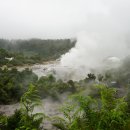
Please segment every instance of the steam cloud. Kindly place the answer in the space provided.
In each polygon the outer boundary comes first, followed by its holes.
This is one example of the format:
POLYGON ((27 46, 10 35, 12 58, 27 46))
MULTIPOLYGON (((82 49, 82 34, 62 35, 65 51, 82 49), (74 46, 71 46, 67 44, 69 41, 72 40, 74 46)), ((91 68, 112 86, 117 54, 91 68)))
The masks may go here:
POLYGON ((78 75, 80 76, 78 77, 85 76, 87 72, 90 72, 92 68, 93 69, 98 68, 103 66, 103 61, 109 57, 116 57, 120 59, 124 58, 130 54, 130 50, 129 52, 130 47, 129 43, 130 39, 130 10, 129 5, 130 7, 130 1, 128 0, 112 0, 108 1, 104 0, 105 1, 97 0, 97 2, 96 9, 94 5, 93 4, 93 8, 95 8, 95 11, 91 10, 88 10, 87 14, 87 18, 88 20, 84 29, 84 31, 81 31, 77 36, 77 42, 74 48, 73 48, 67 53, 61 57, 61 65, 66 66, 68 66, 76 69, 77 70, 76 68, 80 68, 84 70, 86 70, 86 72, 81 71, 83 73, 78 75))

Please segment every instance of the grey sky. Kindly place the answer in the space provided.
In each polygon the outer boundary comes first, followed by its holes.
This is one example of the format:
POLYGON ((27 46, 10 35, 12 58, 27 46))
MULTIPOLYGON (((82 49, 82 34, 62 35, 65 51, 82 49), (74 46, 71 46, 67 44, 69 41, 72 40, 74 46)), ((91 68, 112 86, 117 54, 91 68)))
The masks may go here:
POLYGON ((98 31, 104 32, 105 30, 106 32, 114 28, 118 31, 116 32, 121 32, 121 31, 126 33, 130 31, 129 22, 130 24, 130 1, 128 0, 0 0, 0 38, 7 38, 11 39, 24 38, 50 38, 62 38, 75 37, 78 32, 83 31, 95 31, 93 32, 98 31))

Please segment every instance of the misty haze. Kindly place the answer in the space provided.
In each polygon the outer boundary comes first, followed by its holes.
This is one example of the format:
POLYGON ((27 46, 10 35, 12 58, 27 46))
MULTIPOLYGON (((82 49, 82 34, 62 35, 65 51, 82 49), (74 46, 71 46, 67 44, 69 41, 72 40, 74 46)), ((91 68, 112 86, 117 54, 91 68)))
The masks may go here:
POLYGON ((130 35, 130 0, 52 0, 0 0, 0 130, 130 130, 130 35))

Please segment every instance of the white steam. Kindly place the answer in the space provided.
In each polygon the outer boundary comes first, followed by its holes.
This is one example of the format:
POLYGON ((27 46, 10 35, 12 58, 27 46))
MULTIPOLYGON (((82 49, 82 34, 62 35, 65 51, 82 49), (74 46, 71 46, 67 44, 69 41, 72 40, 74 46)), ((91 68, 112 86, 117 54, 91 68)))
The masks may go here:
MULTIPOLYGON (((104 60, 110 57, 116 57, 120 59, 121 59, 129 55, 130 53, 129 43, 130 39, 130 10, 129 5, 130 7, 130 1, 126 0, 113 0, 107 1, 97 0, 97 7, 94 12, 90 10, 92 9, 88 9, 87 16, 88 21, 87 19, 86 27, 83 29, 86 31, 81 31, 77 36, 77 42, 74 48, 73 48, 67 53, 61 57, 61 65, 76 68, 82 68, 85 72, 81 74, 78 70, 77 73, 81 76, 85 76, 86 73, 91 71, 92 69, 99 68, 103 67, 104 60)), ((93 8, 95 7, 94 5, 93 8)))

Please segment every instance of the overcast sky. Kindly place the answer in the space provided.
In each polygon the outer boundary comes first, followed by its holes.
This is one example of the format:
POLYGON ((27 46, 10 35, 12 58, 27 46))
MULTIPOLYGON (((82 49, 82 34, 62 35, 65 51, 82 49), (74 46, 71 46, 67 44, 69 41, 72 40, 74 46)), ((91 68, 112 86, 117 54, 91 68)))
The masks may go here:
POLYGON ((116 27, 114 28, 118 31, 129 32, 130 30, 129 24, 130 22, 130 0, 0 0, 0 38, 7 38, 11 39, 26 38, 67 38, 74 37, 81 31, 99 31, 104 32, 104 26, 106 31, 110 29, 116 27), (100 29, 102 25, 103 25, 103 29, 100 29))

